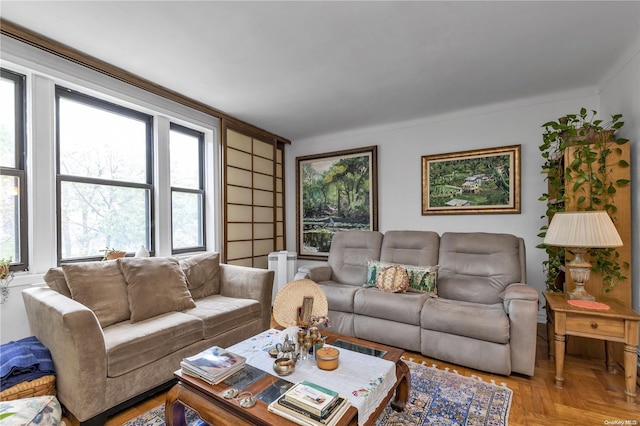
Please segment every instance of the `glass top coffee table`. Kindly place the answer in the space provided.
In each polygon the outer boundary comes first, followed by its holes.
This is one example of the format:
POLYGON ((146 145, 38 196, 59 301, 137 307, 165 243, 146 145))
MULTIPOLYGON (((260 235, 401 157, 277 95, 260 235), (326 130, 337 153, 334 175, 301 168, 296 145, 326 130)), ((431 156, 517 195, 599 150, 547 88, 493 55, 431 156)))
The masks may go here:
POLYGON ((323 331, 327 343, 340 349, 340 365, 337 370, 331 371, 320 370, 302 363, 313 363, 313 360, 299 360, 293 375, 280 377, 264 366, 274 363, 265 350, 268 342, 259 340, 269 338, 269 333, 278 330, 269 330, 227 349, 248 357, 248 365, 242 370, 217 385, 211 385, 194 377, 184 374, 179 370, 174 373, 179 382, 168 392, 165 404, 166 426, 185 426, 184 406, 189 407, 198 413, 203 420, 214 425, 230 424, 239 425, 292 425, 291 421, 268 411, 267 406, 302 377, 306 380, 315 381, 330 388, 353 385, 345 374, 360 366, 348 365, 355 359, 361 364, 380 365, 379 359, 390 361, 392 373, 387 384, 379 398, 380 402, 373 407, 363 407, 362 402, 377 384, 373 379, 368 386, 358 386, 356 391, 347 396, 352 400, 352 405, 340 420, 339 425, 374 425, 376 420, 390 402, 393 409, 400 411, 404 410, 410 391, 410 370, 400 357, 404 350, 364 340, 323 331), (241 395, 250 393, 258 400, 252 408, 241 408, 240 399, 227 399, 224 395, 227 390, 233 388, 238 389, 241 395), (370 412, 366 419, 358 419, 358 404, 363 412, 370 412))

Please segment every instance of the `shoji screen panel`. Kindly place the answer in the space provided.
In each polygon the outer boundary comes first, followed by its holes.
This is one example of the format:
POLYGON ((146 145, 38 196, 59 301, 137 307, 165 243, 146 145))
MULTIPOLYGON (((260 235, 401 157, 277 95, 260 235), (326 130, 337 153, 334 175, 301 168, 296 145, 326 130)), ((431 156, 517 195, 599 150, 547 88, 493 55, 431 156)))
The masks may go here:
POLYGON ((285 245, 284 231, 283 162, 284 144, 264 138, 256 137, 227 127, 225 131, 226 138, 223 142, 224 164, 224 246, 223 255, 225 263, 248 266, 268 268, 268 256, 270 252, 284 249, 285 245))

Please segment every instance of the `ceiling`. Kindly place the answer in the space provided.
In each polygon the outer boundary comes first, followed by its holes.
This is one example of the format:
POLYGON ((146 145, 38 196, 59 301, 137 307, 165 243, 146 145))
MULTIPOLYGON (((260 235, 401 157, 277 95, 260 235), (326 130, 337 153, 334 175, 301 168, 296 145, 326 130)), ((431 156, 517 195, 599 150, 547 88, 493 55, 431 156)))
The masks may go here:
POLYGON ((637 52, 640 39, 640 1, 464 2, 413 1, 295 2, 145 1, 1 1, 1 17, 255 125, 292 140, 368 126, 415 119, 515 99, 599 85, 623 62, 637 52))

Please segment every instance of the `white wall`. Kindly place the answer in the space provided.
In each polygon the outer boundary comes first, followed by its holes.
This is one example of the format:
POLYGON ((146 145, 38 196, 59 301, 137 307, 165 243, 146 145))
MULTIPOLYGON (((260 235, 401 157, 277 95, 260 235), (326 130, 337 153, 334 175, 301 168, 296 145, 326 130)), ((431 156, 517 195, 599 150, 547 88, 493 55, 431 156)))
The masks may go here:
MULTIPOLYGON (((302 140, 294 141, 286 152, 286 200, 295 200, 295 158, 299 156, 373 145, 378 145, 378 188, 379 230, 431 230, 441 233, 448 231, 466 232, 479 231, 509 233, 524 237, 527 250, 527 281, 541 292, 546 288, 542 264, 546 254, 535 246, 541 242, 537 235, 544 222, 545 204, 537 199, 548 188, 541 171, 542 158, 538 148, 542 140, 542 124, 570 113, 577 113, 581 107, 597 110, 599 100, 595 88, 585 88, 584 90, 496 105, 418 121, 407 122, 302 140), (522 144, 521 185, 521 214, 494 214, 421 216, 421 156, 484 148, 504 146, 522 144)), ((296 230, 295 203, 290 201, 287 205, 287 250, 296 251, 296 230)), ((311 261, 298 260, 299 265, 315 263, 311 261)), ((539 313, 540 322, 544 320, 543 312, 539 313)))
MULTIPOLYGON (((639 195, 640 181, 640 58, 640 47, 638 47, 634 55, 611 80, 605 84, 600 97, 600 107, 604 118, 614 114, 623 114, 623 120, 625 124, 618 134, 630 140, 631 159, 632 211, 632 294, 632 304, 634 309, 640 313, 640 262, 638 258, 638 253, 640 249, 640 225, 638 221, 640 210, 640 199, 639 195)), ((640 46, 640 39, 637 45, 640 46)))

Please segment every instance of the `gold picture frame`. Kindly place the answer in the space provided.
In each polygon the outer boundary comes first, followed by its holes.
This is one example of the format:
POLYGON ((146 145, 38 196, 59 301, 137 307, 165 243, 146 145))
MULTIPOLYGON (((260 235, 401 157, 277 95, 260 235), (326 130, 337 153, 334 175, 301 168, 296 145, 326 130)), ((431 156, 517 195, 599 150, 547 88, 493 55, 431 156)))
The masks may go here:
POLYGON ((334 233, 339 230, 369 230, 374 231, 378 230, 377 185, 377 145, 367 147, 296 157, 296 186, 297 248, 298 258, 307 259, 324 260, 328 258, 331 241, 334 233))
POLYGON ((510 146, 422 156, 422 215, 449 214, 520 214, 520 163, 521 145, 510 146))

